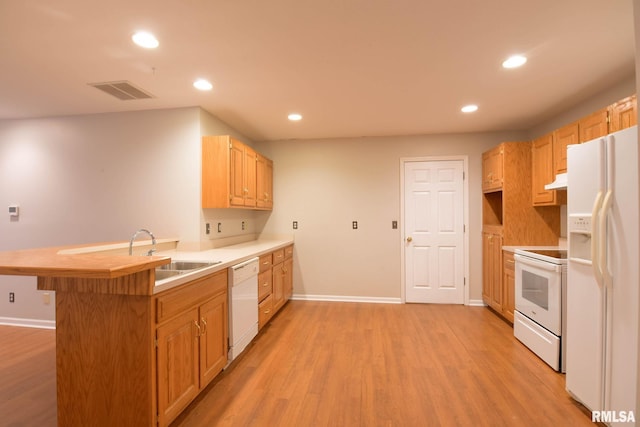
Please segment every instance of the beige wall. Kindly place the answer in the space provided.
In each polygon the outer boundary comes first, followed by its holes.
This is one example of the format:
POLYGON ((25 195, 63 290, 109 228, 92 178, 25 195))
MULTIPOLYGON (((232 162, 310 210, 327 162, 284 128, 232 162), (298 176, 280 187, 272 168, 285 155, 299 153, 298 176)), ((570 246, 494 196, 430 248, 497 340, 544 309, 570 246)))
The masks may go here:
POLYGON ((466 155, 469 163, 469 213, 470 223, 467 228, 470 236, 470 300, 481 301, 481 153, 499 142, 518 139, 523 135, 514 133, 442 135, 268 142, 258 144, 258 148, 274 160, 275 168, 274 188, 275 208, 264 228, 265 233, 288 231, 294 232, 296 251, 296 262, 294 274, 294 293, 324 297, 341 296, 399 299, 401 294, 401 229, 403 221, 400 217, 400 158, 412 157, 466 155), (399 221, 399 230, 393 230, 390 223, 394 220, 399 221), (352 221, 359 221, 359 230, 352 230, 352 221), (299 230, 292 230, 293 220, 299 221, 299 230))

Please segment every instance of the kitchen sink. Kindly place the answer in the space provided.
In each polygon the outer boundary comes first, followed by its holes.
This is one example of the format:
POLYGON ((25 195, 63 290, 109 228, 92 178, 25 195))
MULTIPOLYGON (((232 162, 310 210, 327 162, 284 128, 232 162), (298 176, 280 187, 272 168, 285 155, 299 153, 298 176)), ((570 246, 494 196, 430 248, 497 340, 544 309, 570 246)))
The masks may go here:
POLYGON ((173 270, 166 270, 156 269, 155 274, 155 281, 158 281, 166 279, 173 276, 178 275, 182 273, 181 271, 173 270))
POLYGON ((210 262, 188 261, 172 261, 171 263, 160 266, 155 269, 158 270, 167 270, 188 271, 202 268, 214 265, 220 263, 220 261, 210 262))
POLYGON ((155 268, 156 282, 162 280, 181 274, 212 266, 220 263, 221 261, 206 262, 198 261, 173 261, 167 264, 155 268))

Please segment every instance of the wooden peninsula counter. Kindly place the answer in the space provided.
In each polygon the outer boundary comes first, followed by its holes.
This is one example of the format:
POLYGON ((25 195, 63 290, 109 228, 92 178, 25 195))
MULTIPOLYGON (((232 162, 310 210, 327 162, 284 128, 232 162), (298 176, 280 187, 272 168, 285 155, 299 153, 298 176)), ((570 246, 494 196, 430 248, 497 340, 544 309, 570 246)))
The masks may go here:
MULTIPOLYGON (((273 238, 249 241, 215 249, 190 251, 177 250, 178 240, 158 241, 156 256, 128 256, 128 243, 122 243, 0 252, 0 275, 16 275, 37 276, 37 289, 56 291, 56 355, 57 413, 59 426, 166 426, 177 417, 228 363, 228 267, 251 258, 259 256, 269 280, 273 276, 274 293, 281 296, 280 302, 266 312, 277 311, 291 295, 293 243, 292 238, 273 238), (169 278, 156 280, 156 268, 173 260, 196 261, 209 266, 169 278)), ((136 242, 136 247, 148 248, 144 242, 136 242)))
POLYGON ((64 254, 65 248, 40 249, 0 252, 0 274, 36 276, 38 290, 56 290, 56 370, 58 426, 114 425, 125 426, 156 426, 155 366, 153 293, 156 267, 171 262, 169 257, 126 256, 95 253, 64 254))

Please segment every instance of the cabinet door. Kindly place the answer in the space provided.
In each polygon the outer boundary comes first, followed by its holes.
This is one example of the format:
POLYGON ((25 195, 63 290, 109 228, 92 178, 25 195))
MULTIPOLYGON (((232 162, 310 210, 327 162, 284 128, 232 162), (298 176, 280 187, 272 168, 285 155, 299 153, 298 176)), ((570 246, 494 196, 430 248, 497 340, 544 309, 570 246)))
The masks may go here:
POLYGON ((491 299, 491 254, 491 234, 487 232, 483 232, 482 235, 483 258, 483 262, 482 267, 483 271, 482 294, 483 300, 486 304, 490 305, 491 299))
POLYGON ((200 338, 200 389, 204 388, 218 373, 222 371, 227 362, 228 328, 228 301, 227 294, 223 293, 203 304, 199 309, 201 333, 200 338))
POLYGON ((492 231, 483 231, 483 301, 499 313, 503 313, 503 293, 502 276, 503 272, 502 267, 502 234, 492 231))
POLYGON ((579 120, 580 143, 586 142, 606 135, 608 134, 608 108, 603 108, 582 119, 579 120))
POLYGON ((157 376, 159 425, 168 425, 192 400, 199 393, 198 356, 198 309, 194 308, 168 322, 157 329, 157 376))
POLYGON ((244 167, 245 163, 244 156, 244 144, 241 143, 231 138, 230 157, 230 204, 233 206, 244 206, 245 191, 244 180, 244 167))
POLYGON ((633 95, 615 103, 609 107, 609 116, 610 120, 609 125, 609 132, 611 133, 637 125, 637 99, 636 95, 633 95))
POLYGON ((503 300, 502 277, 503 270, 502 269, 502 236, 495 234, 491 234, 490 248, 491 254, 490 258, 491 264, 491 290, 492 306, 496 311, 501 312, 503 311, 503 300))
POLYGON ((577 122, 558 129, 554 131, 554 139, 553 143, 554 149, 554 161, 555 175, 567 172, 567 145, 579 144, 579 127, 577 122))
POLYGON ((266 167, 267 159, 258 153, 256 161, 256 207, 261 208, 266 208, 266 179, 265 181, 266 173, 266 167))
POLYGON ((264 190, 265 188, 265 208, 269 209, 273 209, 273 160, 267 159, 264 179, 265 183, 264 190))
POLYGON ((512 323, 514 322, 515 298, 515 265, 513 253, 508 252, 504 252, 503 261, 504 273, 503 277, 504 297, 503 315, 512 323))
POLYGON ((284 276, 283 281, 284 279, 284 302, 288 301, 292 297, 293 281, 293 258, 286 258, 284 262, 284 270, 283 272, 284 276))
POLYGON ((553 135, 549 134, 533 141, 532 148, 532 201, 534 206, 547 205, 552 205, 556 203, 556 192, 553 190, 547 190, 543 187, 551 182, 555 179, 553 161, 553 135))
POLYGON ((273 290, 272 294, 273 298, 273 311, 276 312, 283 306, 284 302, 284 287, 285 281, 284 264, 285 263, 281 262, 274 265, 272 270, 273 274, 272 285, 273 283, 273 290))
POLYGON ((244 206, 251 207, 256 207, 256 197, 257 191, 256 187, 257 183, 257 161, 256 152, 248 146, 245 146, 244 159, 244 206))
POLYGON ((483 191, 494 191, 502 189, 503 177, 503 147, 500 145, 487 152, 483 153, 483 191))

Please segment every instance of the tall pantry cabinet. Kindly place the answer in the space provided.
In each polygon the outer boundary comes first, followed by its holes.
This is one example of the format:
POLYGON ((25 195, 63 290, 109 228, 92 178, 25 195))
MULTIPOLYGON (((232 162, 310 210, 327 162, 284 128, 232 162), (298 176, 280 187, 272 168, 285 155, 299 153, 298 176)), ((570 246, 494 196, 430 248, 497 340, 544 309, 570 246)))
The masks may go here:
POLYGON ((483 287, 482 291, 483 301, 501 315, 513 322, 514 290, 506 287, 513 287, 512 281, 503 280, 504 269, 502 247, 517 245, 557 245, 560 232, 560 210, 558 206, 533 207, 532 202, 532 189, 531 166, 532 146, 530 142, 504 142, 483 154, 482 181, 483 195, 482 199, 483 225, 482 235, 483 249, 483 287))

